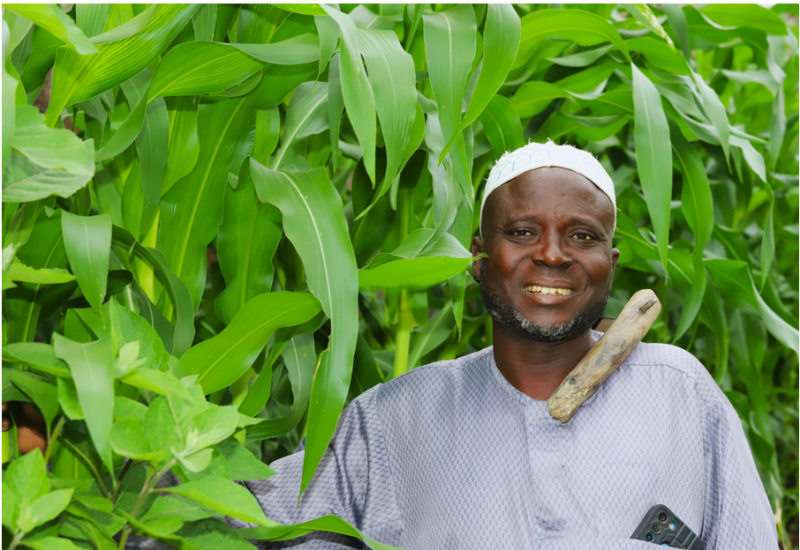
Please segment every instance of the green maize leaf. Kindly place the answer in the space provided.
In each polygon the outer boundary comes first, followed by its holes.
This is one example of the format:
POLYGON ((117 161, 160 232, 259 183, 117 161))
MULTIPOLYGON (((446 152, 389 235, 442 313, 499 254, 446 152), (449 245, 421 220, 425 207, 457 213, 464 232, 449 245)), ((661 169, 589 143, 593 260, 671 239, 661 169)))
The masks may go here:
MULTIPOLYGON (((236 42, 246 44, 269 44, 276 32, 290 14, 274 5, 254 4, 243 4, 239 12, 236 42)), ((217 35, 213 41, 222 42, 222 36, 217 35)))
POLYGON ((480 116, 480 121, 492 147, 495 159, 499 159, 505 152, 516 150, 524 145, 522 126, 519 118, 511 101, 506 97, 497 95, 493 97, 480 116))
POLYGON ((633 63, 631 67, 633 73, 635 117, 634 137, 637 153, 636 157, 642 187, 654 227, 660 257, 666 271, 667 268, 667 254, 669 231, 670 203, 672 184, 672 155, 663 153, 670 150, 670 132, 658 92, 653 84, 633 63))
POLYGON ((102 34, 92 37, 90 41, 96 45, 119 41, 127 38, 141 31, 146 27, 156 10, 157 6, 153 5, 143 11, 131 19, 102 34))
POLYGON ((327 111, 328 89, 325 83, 315 82, 306 82, 297 87, 287 111, 280 148, 276 154, 273 163, 276 169, 292 160, 284 157, 290 146, 295 140, 325 131, 328 121, 327 111))
POLYGON ((602 18, 592 13, 577 9, 564 10, 556 9, 537 10, 521 19, 521 37, 519 51, 512 69, 518 67, 526 61, 533 50, 542 40, 553 37, 562 38, 573 41, 582 46, 591 46, 606 42, 610 42, 624 54, 626 58, 630 59, 628 50, 618 31, 609 23, 602 18))
POLYGON ((25 265, 16 258, 10 265, 5 273, 9 280, 41 284, 58 284, 75 280, 74 276, 64 269, 35 269, 25 265))
POLYGON ((785 35, 787 31, 786 25, 779 15, 762 6, 751 4, 712 4, 703 8, 701 13, 714 22, 725 27, 750 27, 757 28, 774 35, 785 35))
POLYGON ((148 264, 154 271, 166 291, 176 315, 176 321, 173 329, 173 341, 170 353, 176 357, 181 357, 186 350, 190 347, 194 337, 195 330, 193 321, 194 315, 194 309, 189 291, 184 283, 174 274, 170 271, 165 258, 159 250, 145 248, 138 243, 128 231, 117 226, 112 226, 112 242, 132 251, 135 256, 148 264))
POLYGON ((730 138, 730 143, 735 146, 741 149, 743 155, 748 165, 753 171, 763 182, 767 181, 765 162, 762 154, 757 151, 749 140, 743 139, 733 134, 730 138))
POLYGON ((247 489, 229 480, 215 476, 209 476, 199 480, 164 489, 165 492, 176 494, 195 501, 206 507, 222 513, 228 516, 261 525, 278 525, 267 519, 254 497, 247 489))
MULTIPOLYGON (((632 15, 646 28, 652 31, 657 35, 666 41, 672 51, 674 51, 674 45, 670 37, 662 27, 652 10, 645 4, 621 4, 621 6, 632 15)), ((630 44, 628 46, 630 50, 630 44)))
POLYGON ((260 294, 269 292, 272 286, 274 270, 272 260, 282 235, 280 223, 280 213, 274 206, 259 203, 249 172, 249 163, 245 163, 236 189, 225 189, 223 221, 217 235, 217 249, 219 264, 226 282, 226 288, 215 300, 214 309, 222 320, 229 324, 243 306, 251 299, 260 294))
POLYGON ((722 69, 721 71, 728 79, 740 84, 756 83, 761 85, 768 89, 773 97, 777 96, 780 84, 769 71, 762 70, 744 71, 744 72, 722 69))
POLYGON ((729 157, 729 141, 730 129, 726 111, 724 106, 715 91, 697 74, 693 73, 693 77, 703 101, 703 105, 708 116, 717 132, 717 136, 725 153, 726 159, 729 157))
POLYGON ((258 109, 256 117, 256 132, 252 155, 252 157, 263 164, 268 165, 269 157, 274 151, 279 139, 280 133, 280 115, 277 107, 272 106, 265 109, 258 109))
POLYGON ((417 330, 412 334, 411 339, 408 362, 409 366, 414 367, 418 366, 421 358, 438 347, 445 341, 452 331, 455 321, 452 311, 452 301, 448 301, 440 311, 427 323, 423 329, 417 330))
POLYGON ((324 6, 320 4, 279 4, 281 9, 294 13, 305 15, 322 16, 326 15, 326 10, 324 10, 324 6))
POLYGON ((348 235, 347 224, 342 211, 341 198, 321 169, 308 172, 277 172, 264 167, 251 158, 251 172, 260 200, 272 204, 281 210, 285 234, 292 243, 303 261, 310 290, 319 300, 322 308, 331 320, 332 328, 329 351, 315 378, 308 416, 308 434, 301 491, 306 488, 331 438, 344 403, 350 382, 351 368, 358 333, 357 288, 358 283, 355 257, 348 235))
POLYGON ((147 24, 141 31, 125 39, 99 46, 99 53, 91 56, 81 56, 67 47, 58 48, 53 79, 53 91, 46 115, 47 126, 52 127, 66 106, 95 96, 127 80, 138 73, 152 62, 170 43, 190 19, 197 6, 175 5, 160 5, 147 24))
POLYGON ((118 155, 128 148, 140 133, 145 120, 145 116, 148 107, 146 97, 141 97, 119 128, 109 140, 103 145, 102 149, 95 152, 94 159, 95 163, 105 161, 118 155))
POLYGON ((446 11, 423 15, 426 56, 431 84, 438 108, 439 121, 444 143, 442 149, 436 153, 439 159, 445 144, 455 137, 451 152, 452 164, 464 194, 468 196, 472 194, 470 171, 463 138, 457 134, 461 124, 462 100, 473 61, 475 49, 476 24, 474 11, 470 5, 460 5, 446 11))
POLYGON ((569 97, 569 93, 561 87, 557 85, 542 81, 533 81, 522 85, 512 97, 511 102, 517 114, 521 118, 525 118, 533 116, 544 110, 555 99, 569 97))
MULTIPOLYGON (((4 167, 8 166, 10 160, 11 148, 11 144, 15 134, 15 110, 16 104, 15 100, 16 90, 19 84, 16 79, 10 74, 6 67, 9 56, 7 56, 9 35, 10 33, 7 22, 3 20, 2 81, 2 110, 5 115, 3 119, 2 130, 2 161, 4 167)), ((3 177, 5 187, 5 173, 3 177)), ((5 195, 5 188, 2 194, 5 195)))
POLYGON ((114 394, 114 379, 112 342, 109 335, 94 342, 82 344, 75 342, 55 333, 52 338, 56 355, 68 364, 72 373, 79 399, 93 443, 104 464, 109 471, 113 471, 111 448, 107 442, 113 421, 113 400, 108 397, 114 394))
POLYGON ((689 32, 685 15, 678 4, 662 4, 661 8, 667 17, 669 24, 677 39, 684 57, 687 59, 691 58, 689 32))
MULTIPOLYGON (((296 426, 305 413, 310 396, 315 370, 318 364, 315 353, 313 334, 307 333, 297 335, 290 340, 282 352, 293 395, 293 402, 290 412, 282 417, 264 420, 259 423, 247 429, 247 440, 261 440, 283 435, 296 426)), ((257 407, 253 406, 250 411, 257 407)))
POLYGON ((252 147, 255 119, 253 96, 243 98, 227 99, 216 103, 202 104, 198 107, 198 127, 204 130, 199 133, 200 151, 197 163, 189 174, 174 184, 161 200, 161 216, 162 248, 172 271, 183 281, 190 290, 195 311, 199 307, 207 271, 206 248, 216 234, 222 217, 224 193, 228 172, 235 173, 252 147))
POLYGON ((3 346, 2 351, 3 360, 12 363, 22 363, 33 369, 58 377, 69 378, 72 376, 66 364, 56 357, 55 353, 51 345, 40 343, 27 342, 21 343, 7 344, 3 346))
POLYGON ((421 289, 429 287, 444 281, 462 272, 471 262, 473 258, 460 258, 427 257, 419 258, 403 259, 383 264, 377 267, 361 270, 358 275, 360 288, 378 287, 387 288, 400 288, 405 287, 421 289))
POLYGON ((196 41, 202 41, 209 42, 213 41, 217 15, 217 5, 206 4, 198 8, 192 19, 192 24, 196 41))
POLYGON ((339 152, 339 133, 342 113, 344 107, 341 82, 339 56, 338 52, 333 55, 330 61, 328 89, 328 113, 330 134, 331 152, 334 170, 337 168, 339 152))
POLYGON ((646 36, 631 39, 626 41, 626 45, 630 51, 642 53, 652 65, 658 68, 675 73, 689 75, 691 71, 684 57, 664 42, 655 39, 651 37, 646 36))
POLYGON ((319 15, 315 17, 315 24, 318 32, 319 40, 319 65, 318 74, 322 74, 326 67, 337 46, 340 33, 337 24, 331 17, 319 15))
POLYGON ((162 183, 161 192, 162 196, 180 179, 190 173, 197 161, 199 154, 199 141, 197 125, 197 118, 198 104, 193 97, 168 98, 166 102, 169 116, 169 140, 167 166, 162 183))
POLYGON ((777 162, 784 140, 786 125, 785 92, 781 88, 777 95, 776 100, 773 104, 772 121, 770 127, 770 145, 769 149, 771 158, 773 163, 777 162))
POLYGON ((392 30, 395 25, 403 19, 402 15, 379 15, 374 13, 364 5, 360 5, 353 9, 349 14, 359 28, 363 29, 378 30, 392 30))
POLYGON ((101 34, 104 30, 110 15, 112 5, 108 4, 86 4, 80 3, 75 5, 76 11, 76 24, 83 32, 87 37, 91 38, 101 34))
POLYGON ((315 316, 319 310, 319 303, 312 295, 283 292, 261 294, 250 300, 239 312, 226 329, 213 338, 204 341, 190 349, 182 358, 182 370, 185 375, 198 375, 198 381, 206 394, 210 393, 231 384, 241 376, 251 365, 272 334, 279 328, 301 324, 315 316))
POLYGON ((321 530, 363 539, 374 550, 400 550, 396 547, 376 541, 367 537, 348 522, 333 515, 329 515, 313 520, 293 525, 282 525, 272 522, 269 526, 240 529, 242 535, 249 539, 258 540, 289 540, 317 530, 321 530))
POLYGON ((62 129, 49 129, 43 123, 43 117, 36 108, 29 106, 16 107, 14 136, 10 148, 10 159, 3 172, 3 201, 24 202, 32 201, 55 194, 67 198, 85 186, 94 174, 93 149, 93 141, 82 141, 70 131, 62 129))
MULTIPOLYGON (((505 80, 517 54, 520 40, 521 24, 519 17, 510 4, 490 4, 487 8, 487 19, 484 34, 484 59, 492 61, 482 66, 477 83, 458 133, 477 119, 493 99, 505 80)), ((443 150, 439 158, 440 164, 453 142, 455 135, 443 150)))
POLYGON ((351 123, 361 146, 364 157, 365 168, 374 186, 376 180, 375 168, 376 122, 375 98, 361 61, 359 32, 353 20, 347 15, 331 7, 323 5, 325 12, 333 18, 339 26, 341 32, 340 51, 340 61, 342 97, 351 123))
POLYGON ((670 132, 672 145, 678 161, 678 166, 683 174, 683 183, 681 201, 683 213, 696 239, 695 249, 700 251, 704 250, 711 237, 714 225, 713 199, 706 169, 694 145, 690 144, 679 132, 670 132))
POLYGON ((160 97, 148 103, 144 125, 136 140, 136 147, 139 158, 141 185, 143 192, 143 202, 141 216, 140 227, 146 230, 151 224, 158 211, 163 177, 166 169, 169 132, 169 118, 165 102, 160 97))
POLYGON ((762 275, 761 279, 760 292, 763 292, 775 254, 776 250, 774 230, 774 206, 775 200, 773 191, 769 186, 765 186, 769 197, 769 208, 762 238, 761 251, 761 267, 762 275))
POLYGON ((72 45, 79 55, 89 55, 98 53, 98 49, 92 44, 86 36, 64 12, 59 5, 31 4, 8 4, 3 7, 15 13, 32 21, 64 43, 72 45))
POLYGON ((107 214, 88 217, 78 216, 66 212, 62 213, 62 229, 65 249, 75 276, 85 297, 95 311, 99 311, 106 294, 108 269, 111 240, 111 221, 107 214))
POLYGON ((392 182, 399 170, 411 137, 411 131, 416 110, 416 98, 414 65, 412 57, 404 51, 394 32, 363 29, 358 33, 363 54, 374 94, 376 107, 386 148, 387 162, 386 171, 381 189, 387 190, 386 182, 392 182))
POLYGON ((173 96, 203 94, 219 92, 250 77, 263 68, 263 63, 242 52, 231 45, 211 42, 190 42, 176 46, 167 53, 155 72, 148 94, 148 100, 162 96, 173 96), (194 67, 189 72, 186 67, 194 67))
POLYGON ((612 43, 595 49, 585 51, 571 55, 562 57, 557 57, 546 59, 549 61, 558 65, 572 67, 584 67, 592 64, 603 56, 615 46, 612 43))

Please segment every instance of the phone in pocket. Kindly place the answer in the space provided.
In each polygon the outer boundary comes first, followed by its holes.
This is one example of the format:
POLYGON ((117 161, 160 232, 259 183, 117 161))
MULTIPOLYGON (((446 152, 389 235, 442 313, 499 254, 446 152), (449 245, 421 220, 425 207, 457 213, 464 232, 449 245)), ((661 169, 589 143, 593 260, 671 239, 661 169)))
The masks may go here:
POLYGON ((665 505, 660 504, 651 507, 636 529, 631 538, 633 539, 651 542, 658 545, 689 550, 704 550, 704 546, 700 538, 665 505))

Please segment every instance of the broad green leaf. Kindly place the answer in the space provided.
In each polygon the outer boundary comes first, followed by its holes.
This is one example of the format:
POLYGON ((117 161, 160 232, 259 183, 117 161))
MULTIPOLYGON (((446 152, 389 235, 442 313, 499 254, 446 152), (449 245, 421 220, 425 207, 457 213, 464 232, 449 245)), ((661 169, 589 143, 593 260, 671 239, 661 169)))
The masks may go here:
POLYGON ((148 103, 143 127, 136 140, 136 147, 139 158, 141 185, 143 193, 143 200, 140 223, 140 227, 145 231, 149 228, 158 212, 158 208, 161 195, 161 188, 168 158, 167 156, 169 133, 169 119, 164 99, 158 98, 148 103))
MULTIPOLYGON (((330 61, 328 89, 328 110, 331 150, 334 170, 338 166, 339 141, 339 131, 341 122, 341 118, 344 107, 340 71, 339 53, 338 52, 333 55, 330 61)), ((262 160, 255 158, 260 162, 262 160)))
POLYGON ((17 520, 22 511, 30 507, 31 503, 48 493, 49 484, 42 454, 38 448, 12 461, 3 475, 3 524, 16 526, 17 520), (7 511, 6 506, 7 494, 14 505, 7 511))
POLYGON ((93 149, 93 141, 81 141, 73 132, 63 129, 49 129, 43 123, 43 117, 36 108, 29 106, 16 107, 13 140, 9 139, 10 147, 10 158, 3 171, 3 201, 24 202, 32 201, 56 194, 65 198, 69 197, 88 183, 94 174, 93 149))
POLYGON ((330 6, 322 5, 322 9, 337 22, 341 30, 340 50, 340 62, 342 95, 348 116, 361 146, 367 171, 371 181, 376 184, 375 163, 376 131, 375 99, 361 60, 361 54, 359 32, 353 20, 347 15, 330 6))
POLYGON ((328 89, 325 83, 315 82, 306 82, 298 86, 292 97, 286 116, 280 147, 273 162, 276 170, 293 159, 285 157, 287 151, 295 140, 322 132, 327 128, 328 120, 327 111, 328 89))
POLYGON ((274 331, 282 327, 298 325, 312 318, 319 310, 319 304, 315 298, 309 294, 301 294, 285 292, 260 294, 247 302, 227 327, 216 336, 193 347, 182 358, 182 367, 185 375, 198 375, 198 381, 203 387, 204 392, 208 394, 233 383, 249 368, 274 331))
POLYGON ((163 196, 172 186, 176 182, 190 172, 197 161, 199 153, 199 142, 197 124, 197 114, 198 104, 193 97, 185 97, 170 98, 166 100, 169 116, 169 143, 167 165, 162 184, 161 192, 163 196))
POLYGON ((9 266, 7 271, 4 274, 12 281, 17 281, 41 284, 58 284, 71 281, 76 278, 66 270, 57 268, 53 269, 35 269, 25 265, 19 260, 15 259, 9 266))
MULTIPOLYGON (((470 171, 463 138, 457 135, 461 124, 462 101, 475 53, 476 24, 474 11, 470 5, 459 5, 444 12, 436 12, 423 15, 426 58, 431 84, 438 108, 439 119, 443 140, 445 144, 455 137, 455 141, 449 154, 460 185, 464 194, 468 196, 472 194, 470 171)), ((437 151, 437 158, 441 156, 441 151, 437 151)))
POLYGON ((95 153, 94 158, 95 162, 101 162, 112 158, 121 153, 130 146, 139 134, 143 126, 147 109, 147 102, 146 97, 141 97, 120 127, 103 147, 95 153))
POLYGON ((375 13, 362 4, 353 9, 349 14, 359 28, 373 30, 392 30, 395 24, 403 20, 402 15, 380 15, 375 13))
POLYGON ((147 412, 147 407, 144 405, 138 402, 120 395, 115 396, 114 419, 125 418, 136 420, 143 421, 147 412))
POLYGON ((119 354, 122 347, 133 342, 138 342, 139 356, 145 359, 144 368, 151 368, 164 371, 168 370, 169 355, 154 328, 147 323, 142 317, 112 299, 103 305, 103 317, 109 323, 113 346, 113 351, 115 355, 119 354))
POLYGON ((282 235, 280 223, 280 212, 272 205, 259 203, 249 172, 249 163, 245 163, 236 189, 225 189, 223 221, 219 228, 216 245, 219 263, 226 283, 225 289, 215 300, 214 309, 223 321, 229 324, 242 307, 251 299, 262 293, 269 292, 272 286, 274 269, 272 260, 282 235))
POLYGON ((326 10, 324 10, 324 6, 320 4, 279 4, 281 9, 291 12, 305 15, 322 16, 326 14, 326 10))
POLYGON ((189 174, 174 184, 161 200, 161 246, 171 271, 181 279, 189 289, 195 312, 199 307, 207 271, 206 248, 216 235, 222 218, 224 194, 228 172, 237 173, 241 163, 252 147, 255 119, 255 111, 252 95, 242 98, 229 99, 199 106, 197 127, 202 130, 199 134, 200 141, 198 162, 189 174))
POLYGON ((72 373, 79 399, 94 446, 109 471, 113 471, 111 460, 111 449, 108 444, 108 437, 113 421, 113 399, 108 398, 114 394, 113 354, 111 338, 107 336, 91 343, 79 344, 56 333, 52 336, 56 355, 68 364, 72 373))
POLYGON ((711 237, 714 225, 713 199, 706 169, 694 145, 690 144, 678 131, 671 135, 671 142, 678 161, 678 166, 683 175, 682 198, 681 204, 684 215, 695 237, 695 249, 703 250, 711 237))
POLYGON ((96 216, 77 216, 64 211, 62 215, 62 227, 65 248, 72 269, 85 297, 95 311, 99 312, 106 294, 108 269, 111 240, 111 222, 107 213, 96 216))
POLYGON ((750 27, 757 28, 774 35, 783 35, 787 34, 786 25, 779 15, 762 6, 754 4, 711 4, 702 9, 702 14, 718 24, 727 27, 750 27))
POLYGON ((247 481, 257 479, 266 479, 272 476, 275 472, 266 464, 258 459, 240 443, 236 439, 230 438, 222 442, 218 443, 215 447, 224 457, 230 469, 231 474, 233 481, 247 481))
POLYGON ((545 9, 532 12, 521 19, 521 36, 519 52, 512 68, 516 68, 526 61, 533 50, 542 40, 553 37, 571 40, 582 46, 591 46, 606 42, 610 42, 620 50, 630 60, 628 50, 618 31, 607 21, 595 14, 579 9, 545 9))
POLYGON ((382 189, 388 189, 387 182, 392 182, 399 170, 411 137, 411 131, 416 110, 416 98, 414 65, 412 57, 404 51, 394 32, 363 29, 358 34, 363 55, 374 95, 377 112, 386 146, 387 164, 382 189))
POLYGON ((472 262, 472 258, 425 257, 399 260, 383 264, 377 267, 360 270, 358 275, 360 288, 378 287, 387 288, 399 288, 403 287, 418 288, 426 288, 444 281, 462 272, 472 262))
POLYGON ((693 77, 703 101, 703 105, 708 116, 717 132, 718 137, 724 152, 727 160, 729 154, 729 140, 730 128, 725 107, 722 103, 717 94, 703 79, 700 75, 693 73, 693 77))
POLYGON ((34 539, 36 540, 25 540, 25 546, 34 550, 78 550, 82 547, 78 546, 69 539, 65 538, 50 536, 39 538, 34 539))
POLYGON ((592 64, 604 55, 614 47, 612 43, 601 47, 562 57, 549 58, 548 61, 558 65, 573 67, 584 67, 592 64))
MULTIPOLYGON (((118 41, 129 37, 141 31, 145 28, 155 12, 157 6, 153 5, 143 11, 132 18, 114 27, 99 35, 92 37, 90 41, 95 45, 118 41)), ((114 17, 112 10, 111 21, 114 17)))
POLYGON ((512 105, 520 118, 525 118, 533 116, 544 110, 554 99, 568 97, 569 93, 559 86, 543 81, 533 81, 524 84, 519 88, 511 100, 512 105))
POLYGON ((18 521, 18 525, 23 532, 28 532, 36 527, 56 518, 68 505, 73 493, 73 489, 63 489, 53 491, 42 496, 32 502, 29 508, 23 508, 18 521))
POLYGON ((647 61, 658 68, 675 73, 689 75, 691 71, 685 59, 682 54, 675 52, 673 48, 661 41, 648 36, 644 36, 627 40, 626 45, 630 51, 643 53, 647 61))
POLYGON ((305 413, 311 392, 311 388, 317 363, 314 347, 314 339, 312 334, 307 333, 298 335, 291 339, 282 352, 293 395, 293 399, 291 411, 283 417, 263 420, 260 424, 255 425, 247 429, 247 437, 252 440, 261 440, 283 435, 296 426, 305 413))
POLYGON ((164 454, 163 450, 155 448, 151 445, 151 441, 146 432, 142 421, 137 420, 130 418, 120 418, 115 421, 109 435, 109 444, 114 451, 119 454, 137 460, 144 460, 157 463, 164 459, 164 454))
MULTIPOLYGON (((277 30, 290 14, 274 5, 254 4, 244 4, 238 11, 236 43, 253 44, 266 44, 271 42, 277 30)), ((218 31, 213 41, 222 42, 222 37, 218 31)))
POLYGON ((74 384, 71 380, 58 378, 57 382, 58 388, 58 402, 64 414, 71 420, 85 420, 85 416, 80 405, 77 395, 77 391, 74 384))
POLYGON ((59 411, 59 406, 57 396, 57 388, 56 384, 40 376, 8 368, 2 368, 2 376, 4 381, 10 381, 30 398, 37 406, 43 415, 46 425, 48 436, 49 434, 51 425, 59 411))
POLYGON ((110 89, 134 76, 151 63, 154 58, 163 52, 189 20, 197 7, 196 5, 160 5, 141 31, 125 39, 98 46, 99 53, 91 56, 81 56, 68 47, 62 46, 57 50, 53 82, 53 91, 46 115, 46 123, 51 127, 55 124, 63 109, 70 104, 82 101, 110 89))
POLYGON ((358 275, 354 253, 349 239, 340 196, 321 169, 308 172, 279 172, 268 169, 251 159, 251 172, 260 200, 272 204, 281 210, 285 235, 289 238, 303 261, 310 290, 319 300, 322 307, 332 324, 329 350, 315 377, 308 417, 308 434, 301 492, 308 484, 330 440, 343 407, 350 381, 352 362, 358 333, 357 310, 358 275))
POLYGON ((216 512, 205 507, 195 502, 176 495, 167 495, 155 499, 153 504, 142 518, 144 521, 153 520, 163 517, 172 517, 182 521, 195 521, 215 516, 216 512))
MULTIPOLYGON (((666 41, 672 51, 674 51, 674 45, 670 37, 662 27, 656 16, 647 4, 621 4, 621 6, 637 19, 645 28, 652 31, 666 41)), ((630 50, 630 43, 628 45, 630 50)))
MULTIPOLYGON (((483 55, 485 62, 482 66, 478 81, 459 129, 459 133, 478 118, 493 99, 505 80, 517 54, 520 42, 521 24, 519 17, 513 8, 511 4, 488 4, 487 9, 486 25, 484 31, 484 51, 483 55)), ((438 159, 440 164, 453 142, 452 137, 438 159)))
POLYGON ((494 152, 494 158, 499 159, 505 152, 516 150, 524 145, 522 125, 513 105, 509 99, 503 96, 495 95, 480 116, 480 121, 494 152))
POLYGON ((5 344, 2 349, 2 353, 3 361, 14 363, 17 362, 22 363, 33 369, 58 377, 70 378, 71 374, 66 364, 56 357, 53 347, 49 344, 29 342, 30 343, 21 343, 5 344))
POLYGON ((165 488, 164 491, 182 496, 198 502, 204 506, 222 513, 228 516, 261 525, 271 525, 275 523, 267 519, 254 497, 247 489, 229 480, 214 476, 210 476, 198 480, 172 487, 165 488))
POLYGON ((196 435, 193 439, 191 431, 187 440, 187 448, 198 450, 220 442, 230 436, 235 430, 237 426, 238 416, 238 411, 236 405, 229 405, 227 406, 213 406, 195 415, 192 421, 192 431, 196 430, 196 435))
POLYGON ((658 92, 653 84, 635 65, 631 64, 634 88, 633 88, 635 115, 634 138, 636 150, 636 159, 642 188, 654 228, 660 257, 665 269, 667 269, 667 257, 672 179, 672 155, 663 153, 670 150, 670 132, 658 92))
MULTIPOLYGON (((13 66, 10 62, 9 48, 10 30, 7 23, 4 18, 2 25, 3 40, 2 57, 2 110, 5 115, 3 119, 2 130, 2 160, 3 166, 7 166, 10 160, 11 148, 11 143, 15 134, 15 113, 16 103, 15 99, 17 88, 20 84, 16 78, 12 76, 13 66)), ((5 180, 3 186, 5 187, 5 180)))
POLYGON ((127 251, 132 251, 135 256, 150 265, 164 288, 169 299, 172 307, 176 312, 176 319, 173 331, 172 343, 170 353, 176 357, 181 357, 186 350, 190 347, 194 337, 194 310, 190 293, 185 284, 174 274, 169 270, 166 260, 159 250, 145 248, 138 243, 129 232, 117 226, 112 226, 112 244, 123 245, 127 251))
POLYGON ((286 540, 295 538, 317 530, 321 530, 363 539, 374 550, 400 550, 396 547, 376 541, 367 537, 348 522, 333 515, 329 515, 313 520, 293 525, 283 525, 275 524, 263 527, 247 528, 240 530, 243 536, 256 540, 286 540))
POLYGON ((32 21, 64 43, 73 45, 78 54, 87 56, 98 53, 98 49, 92 44, 86 36, 64 12, 59 5, 46 4, 8 4, 4 7, 32 21))
POLYGON ((326 15, 319 15, 314 18, 319 37, 319 65, 318 74, 322 74, 336 48, 340 34, 338 24, 331 18, 326 15))
POLYGON ((105 28, 111 11, 112 5, 108 4, 84 4, 80 3, 75 5, 76 11, 76 24, 83 32, 87 37, 91 38, 101 34, 105 28))

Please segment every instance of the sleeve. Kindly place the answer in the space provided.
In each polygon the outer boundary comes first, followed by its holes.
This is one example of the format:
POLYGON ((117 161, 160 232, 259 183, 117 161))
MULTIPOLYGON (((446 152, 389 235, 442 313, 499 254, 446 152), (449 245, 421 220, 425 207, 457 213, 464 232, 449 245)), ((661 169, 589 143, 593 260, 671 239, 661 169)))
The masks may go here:
POLYGON ((756 468, 751 451, 738 415, 727 401, 719 401, 705 412, 703 424, 703 435, 706 460, 705 467, 706 480, 705 513, 700 536, 706 550, 722 550, 730 548, 747 548, 755 550, 774 550, 778 548, 776 523, 768 498, 756 468))
MULTIPOLYGON (((397 516, 393 491, 383 437, 376 407, 376 394, 381 386, 376 386, 355 399, 343 412, 331 442, 298 505, 298 496, 301 485, 305 439, 296 453, 274 462, 270 465, 276 473, 268 479, 245 482, 245 486, 252 492, 268 518, 283 524, 296 524, 332 514, 346 520, 360 530, 395 520, 397 516)), ((361 547, 361 541, 339 535, 317 532, 288 542, 293 546, 304 541, 302 548, 334 548, 361 547)), ((262 548, 285 547, 275 543, 258 543, 262 548)))

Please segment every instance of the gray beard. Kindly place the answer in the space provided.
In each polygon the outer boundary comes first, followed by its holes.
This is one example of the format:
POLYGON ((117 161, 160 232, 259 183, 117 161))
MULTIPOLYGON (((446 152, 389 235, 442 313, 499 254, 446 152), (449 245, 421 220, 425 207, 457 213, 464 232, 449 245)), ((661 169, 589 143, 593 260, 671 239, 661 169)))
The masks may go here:
POLYGON ((503 324, 529 336, 532 341, 563 342, 571 340, 582 334, 592 326, 603 315, 610 293, 610 284, 607 292, 585 310, 566 322, 547 325, 540 324, 525 318, 510 304, 505 302, 489 290, 484 265, 481 261, 480 272, 480 285, 483 301, 485 306, 495 322, 503 324))

